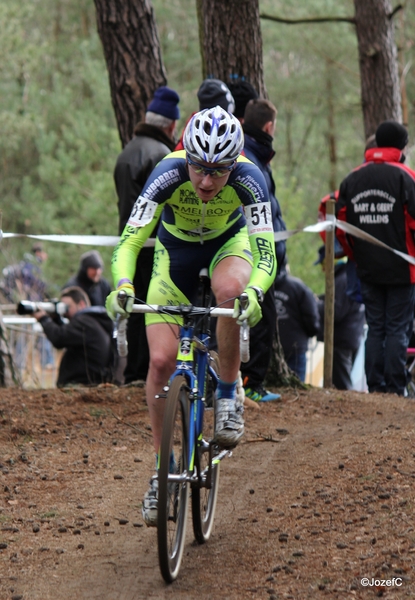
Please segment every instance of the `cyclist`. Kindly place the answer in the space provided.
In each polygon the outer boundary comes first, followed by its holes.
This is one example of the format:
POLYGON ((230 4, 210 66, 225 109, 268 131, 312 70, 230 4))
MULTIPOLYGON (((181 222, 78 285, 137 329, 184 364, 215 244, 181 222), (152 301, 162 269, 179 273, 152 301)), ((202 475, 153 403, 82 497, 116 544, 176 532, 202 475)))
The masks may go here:
MULTIPOLYGON (((235 317, 239 312, 239 295, 246 291, 249 301, 237 320, 221 317, 217 324, 217 339, 221 367, 220 380, 216 392, 215 415, 216 421, 215 438, 220 447, 233 448, 240 440, 244 432, 243 407, 236 402, 236 384, 240 364, 238 323, 246 318, 252 327, 261 319, 260 302, 275 278, 276 262, 271 212, 266 183, 258 167, 240 155, 245 142, 240 122, 220 106, 197 112, 187 124, 184 135, 184 150, 169 154, 155 167, 137 200, 112 258, 112 271, 116 290, 109 295, 106 304, 109 315, 114 319, 117 313, 126 316, 134 301, 133 277, 137 256, 161 214, 156 242, 152 276, 147 297, 147 303, 163 305, 196 302, 200 269, 207 266, 217 303, 228 308, 235 304, 235 317), (117 295, 121 289, 129 296, 124 310, 119 306, 117 295)), ((163 399, 158 398, 175 368, 178 330, 173 317, 162 317, 158 314, 147 314, 146 320, 150 359, 146 390, 156 456, 160 445, 164 407, 163 399)), ((144 498, 142 513, 147 525, 157 525, 157 481, 153 480, 144 498)))

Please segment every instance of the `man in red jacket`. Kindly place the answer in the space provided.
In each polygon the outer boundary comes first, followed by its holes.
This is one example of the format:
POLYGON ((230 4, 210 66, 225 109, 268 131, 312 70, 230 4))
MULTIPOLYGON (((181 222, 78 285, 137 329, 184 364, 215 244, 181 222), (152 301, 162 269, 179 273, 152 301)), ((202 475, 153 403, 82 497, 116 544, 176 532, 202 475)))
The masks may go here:
MULTIPOLYGON (((369 392, 386 392, 404 395, 406 383, 406 352, 413 319, 415 295, 415 266, 393 252, 356 237, 346 236, 356 262, 368 327, 366 346, 365 368, 369 392)), ((365 153, 365 162, 352 171, 341 183, 336 210, 337 218, 348 222, 394 249, 415 257, 415 172, 404 165, 404 151, 408 141, 407 129, 396 121, 389 120, 380 124, 376 132, 377 147, 368 149, 365 153)))

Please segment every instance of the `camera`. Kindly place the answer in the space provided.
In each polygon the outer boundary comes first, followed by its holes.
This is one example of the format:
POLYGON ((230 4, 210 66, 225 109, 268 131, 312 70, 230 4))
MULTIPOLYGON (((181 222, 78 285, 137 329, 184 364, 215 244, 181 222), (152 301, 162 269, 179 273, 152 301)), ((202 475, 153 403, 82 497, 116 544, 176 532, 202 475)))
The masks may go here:
POLYGON ((23 300, 18 303, 17 308, 17 313, 20 315, 33 315, 36 311, 42 310, 51 315, 58 315, 63 316, 67 313, 68 307, 64 302, 58 301, 39 302, 27 301, 23 300))

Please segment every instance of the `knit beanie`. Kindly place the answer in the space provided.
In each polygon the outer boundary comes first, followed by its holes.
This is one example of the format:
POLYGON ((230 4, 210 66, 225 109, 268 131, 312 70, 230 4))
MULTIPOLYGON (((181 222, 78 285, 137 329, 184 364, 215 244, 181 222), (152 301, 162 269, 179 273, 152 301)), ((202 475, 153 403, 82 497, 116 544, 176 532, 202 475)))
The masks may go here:
POLYGON ((99 268, 103 269, 104 265, 102 258, 98 251, 94 250, 84 253, 81 257, 81 262, 80 266, 82 271, 86 271, 89 268, 99 268))
POLYGON ((199 110, 212 108, 218 105, 231 114, 234 112, 235 106, 234 99, 227 85, 223 81, 216 79, 205 79, 202 83, 197 93, 197 95, 199 102, 199 110))
POLYGON ((243 118, 244 116, 245 108, 248 102, 252 99, 257 99, 259 96, 252 84, 244 80, 237 81, 229 83, 229 88, 234 98, 235 104, 235 109, 234 113, 237 118, 243 118))
POLYGON ((399 123, 393 120, 387 120, 379 125, 376 131, 376 142, 378 147, 383 148, 391 147, 403 150, 408 142, 408 133, 406 128, 399 123))
POLYGON ((155 91, 153 99, 148 106, 147 111, 161 115, 172 120, 178 120, 180 117, 180 112, 178 106, 177 106, 180 100, 179 96, 176 91, 166 86, 162 86, 155 91))

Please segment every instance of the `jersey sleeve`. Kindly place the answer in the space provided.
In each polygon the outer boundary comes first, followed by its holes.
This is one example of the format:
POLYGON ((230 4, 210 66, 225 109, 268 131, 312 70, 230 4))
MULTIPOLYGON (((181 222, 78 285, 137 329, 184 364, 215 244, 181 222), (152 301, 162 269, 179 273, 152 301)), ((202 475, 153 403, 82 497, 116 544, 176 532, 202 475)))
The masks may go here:
POLYGON ((253 258, 253 267, 249 283, 250 286, 255 286, 260 288, 265 292, 269 289, 275 280, 277 265, 275 250, 274 233, 272 228, 270 232, 266 231, 255 233, 249 233, 249 237, 253 258))
POLYGON ((135 273, 137 258, 145 242, 149 238, 158 222, 162 212, 164 204, 169 198, 183 176, 184 162, 184 152, 175 152, 169 154, 162 160, 158 164, 151 173, 134 205, 129 218, 113 254, 111 264, 114 286, 117 288, 120 281, 126 279, 132 282, 135 273))
POLYGON ((130 225, 128 221, 119 241, 113 252, 111 263, 111 269, 115 288, 117 288, 120 281, 126 279, 132 282, 135 274, 137 258, 144 244, 151 235, 158 221, 164 206, 158 206, 154 213, 153 218, 146 225, 139 227, 130 225))
POLYGON ((272 212, 267 185, 264 177, 259 168, 242 156, 238 161, 238 167, 235 171, 235 176, 231 183, 243 204, 248 230, 249 239, 253 257, 253 267, 250 279, 249 285, 259 287, 265 292, 270 288, 275 278, 277 269, 272 212))

